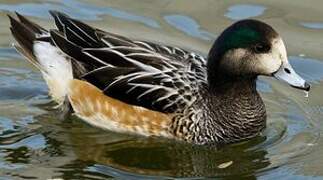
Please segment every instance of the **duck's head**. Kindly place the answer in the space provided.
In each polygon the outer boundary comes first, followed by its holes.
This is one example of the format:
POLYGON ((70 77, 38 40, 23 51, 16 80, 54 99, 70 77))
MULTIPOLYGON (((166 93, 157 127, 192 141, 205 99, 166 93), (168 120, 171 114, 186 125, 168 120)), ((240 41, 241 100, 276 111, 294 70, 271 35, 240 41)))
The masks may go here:
POLYGON ((286 50, 283 40, 275 30, 270 26, 262 22, 255 20, 243 20, 235 23, 222 32, 222 33, 215 42, 209 53, 208 62, 208 76, 210 83, 216 84, 217 81, 221 81, 220 78, 224 81, 228 80, 255 79, 258 75, 271 76, 275 77, 280 80, 285 81, 293 87, 309 91, 310 87, 309 84, 296 73, 288 61, 286 50))

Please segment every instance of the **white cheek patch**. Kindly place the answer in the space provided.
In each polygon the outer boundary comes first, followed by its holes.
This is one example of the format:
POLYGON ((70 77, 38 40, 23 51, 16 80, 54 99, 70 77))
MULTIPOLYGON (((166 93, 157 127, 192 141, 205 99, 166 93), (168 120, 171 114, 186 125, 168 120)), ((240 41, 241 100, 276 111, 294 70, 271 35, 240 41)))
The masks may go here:
POLYGON ((281 38, 276 38, 278 39, 274 39, 272 45, 272 51, 266 54, 262 54, 259 58, 257 63, 256 64, 256 70, 254 70, 260 74, 266 75, 270 75, 278 70, 283 63, 288 62, 287 58, 287 54, 285 46, 281 38))
POLYGON ((267 75, 269 75, 278 70, 282 63, 280 59, 276 59, 278 58, 272 56, 272 54, 264 54, 262 55, 261 55, 257 62, 255 64, 255 71, 260 74, 267 75))
POLYGON ((282 64, 287 64, 288 62, 287 58, 287 54, 285 46, 281 38, 277 38, 272 41, 272 49, 269 53, 259 54, 251 53, 249 50, 241 48, 230 50, 223 57, 224 61, 221 62, 221 66, 226 69, 233 72, 238 74, 249 73, 255 73, 261 75, 272 75, 273 73, 278 71, 282 64))

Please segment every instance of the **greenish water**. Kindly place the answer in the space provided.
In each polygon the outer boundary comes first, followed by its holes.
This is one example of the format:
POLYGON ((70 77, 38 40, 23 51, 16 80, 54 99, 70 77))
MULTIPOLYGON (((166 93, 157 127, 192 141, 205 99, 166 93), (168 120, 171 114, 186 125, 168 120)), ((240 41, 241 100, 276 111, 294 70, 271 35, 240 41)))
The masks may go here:
POLYGON ((81 0, 1 0, 0 5, 0 179, 46 179, 50 178, 73 179, 105 179, 111 177, 129 179, 145 179, 178 177, 195 178, 212 177, 235 179, 323 179, 323 139, 320 135, 323 131, 322 117, 323 113, 323 10, 323 2, 319 0, 311 1, 291 0, 287 1, 269 0, 264 2, 254 0, 242 1, 236 0, 228 2, 208 0, 203 1, 185 0, 95 0, 91 1, 81 0), (268 112, 268 127, 262 136, 247 142, 231 145, 218 149, 182 144, 163 139, 138 137, 104 131, 90 126, 73 117, 63 120, 59 119, 47 95, 47 88, 38 71, 29 65, 10 45, 14 41, 10 34, 8 20, 5 14, 17 11, 31 18, 47 28, 55 27, 47 12, 50 9, 60 10, 99 28, 137 39, 143 39, 183 47, 206 55, 213 41, 222 30, 233 22, 242 18, 256 18, 271 24, 285 39, 291 64, 313 86, 308 99, 303 92, 296 90, 271 78, 259 78, 258 87, 265 101, 268 112))

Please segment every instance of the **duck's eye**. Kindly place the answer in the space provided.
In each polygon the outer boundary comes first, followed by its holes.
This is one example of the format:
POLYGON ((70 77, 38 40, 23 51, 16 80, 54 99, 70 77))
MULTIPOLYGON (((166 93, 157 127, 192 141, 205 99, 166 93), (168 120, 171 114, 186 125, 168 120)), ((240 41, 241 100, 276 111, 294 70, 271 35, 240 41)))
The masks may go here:
POLYGON ((265 44, 256 44, 254 47, 254 51, 257 53, 265 53, 269 51, 270 50, 270 46, 265 44))

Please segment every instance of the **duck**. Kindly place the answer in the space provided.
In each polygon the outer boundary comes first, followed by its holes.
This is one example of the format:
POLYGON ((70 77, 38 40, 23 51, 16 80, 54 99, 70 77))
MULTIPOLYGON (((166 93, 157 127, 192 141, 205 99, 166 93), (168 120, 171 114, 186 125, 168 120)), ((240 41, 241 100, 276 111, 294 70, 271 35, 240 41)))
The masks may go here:
POLYGON ((50 97, 57 103, 57 107, 61 108, 91 125, 110 131, 144 136, 162 137, 200 145, 212 144, 216 145, 234 143, 251 139, 260 135, 265 128, 267 116, 265 105, 256 88, 256 83, 258 76, 270 76, 287 83, 292 87, 306 91, 310 91, 310 85, 295 72, 288 60, 286 48, 284 42, 278 33, 269 25, 261 21, 252 19, 240 20, 232 24, 223 31, 214 42, 207 56, 200 55, 182 48, 147 41, 137 40, 109 32, 90 26, 59 11, 50 11, 56 25, 56 29, 47 30, 17 12, 15 17, 9 15, 11 32, 16 41, 13 46, 33 65, 40 70, 41 74, 48 86, 50 97))

